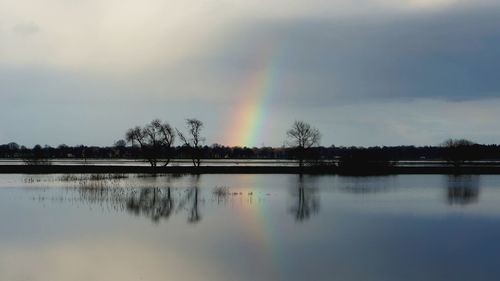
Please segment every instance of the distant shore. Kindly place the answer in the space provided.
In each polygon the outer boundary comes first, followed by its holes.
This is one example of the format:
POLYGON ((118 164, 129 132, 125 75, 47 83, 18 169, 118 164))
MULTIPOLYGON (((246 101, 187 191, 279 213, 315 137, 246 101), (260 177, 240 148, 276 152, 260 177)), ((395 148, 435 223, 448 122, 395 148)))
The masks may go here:
POLYGON ((466 166, 458 168, 450 166, 416 167, 407 166, 403 167, 384 167, 343 169, 333 166, 305 167, 289 166, 202 166, 198 167, 188 166, 169 166, 165 167, 131 166, 103 165, 96 166, 88 165, 0 165, 0 174, 68 174, 77 173, 86 174, 90 173, 95 174, 128 174, 132 173, 143 174, 157 173, 162 174, 316 174, 333 175, 337 174, 344 175, 373 175, 418 174, 500 174, 500 166, 466 166))

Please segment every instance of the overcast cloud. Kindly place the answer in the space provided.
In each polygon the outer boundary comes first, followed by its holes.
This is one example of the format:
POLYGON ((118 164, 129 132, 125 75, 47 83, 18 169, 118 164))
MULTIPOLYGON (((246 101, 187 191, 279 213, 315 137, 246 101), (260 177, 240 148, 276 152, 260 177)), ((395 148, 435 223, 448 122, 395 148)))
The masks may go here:
POLYGON ((0 92, 3 108, 0 112, 0 143, 14 141, 31 146, 36 143, 56 145, 61 143, 109 145, 121 137, 127 128, 159 117, 181 127, 183 118, 194 116, 206 121, 207 144, 223 141, 225 125, 246 82, 267 49, 273 48, 272 63, 276 73, 267 122, 262 139, 257 145, 281 145, 288 125, 296 118, 304 119, 322 129, 324 145, 357 145, 436 144, 449 137, 466 137, 478 142, 499 143, 500 135, 496 123, 500 118, 500 79, 496 78, 500 65, 500 6, 493 1, 415 0, 307 1, 158 1, 80 1, 76 0, 18 1, 5 0, 0 3, 0 92))

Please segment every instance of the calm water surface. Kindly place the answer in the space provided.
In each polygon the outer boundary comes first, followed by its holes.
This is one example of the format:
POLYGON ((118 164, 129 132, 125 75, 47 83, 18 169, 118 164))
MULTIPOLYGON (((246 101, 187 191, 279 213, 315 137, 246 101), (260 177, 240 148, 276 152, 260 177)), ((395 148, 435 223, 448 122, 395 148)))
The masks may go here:
POLYGON ((306 176, 290 175, 209 175, 176 177, 131 175, 127 177, 102 177, 87 175, 60 176, 0 175, 0 280, 38 280, 42 281, 97 280, 343 280, 500 280, 500 176, 453 176, 429 175, 374 177, 306 176))

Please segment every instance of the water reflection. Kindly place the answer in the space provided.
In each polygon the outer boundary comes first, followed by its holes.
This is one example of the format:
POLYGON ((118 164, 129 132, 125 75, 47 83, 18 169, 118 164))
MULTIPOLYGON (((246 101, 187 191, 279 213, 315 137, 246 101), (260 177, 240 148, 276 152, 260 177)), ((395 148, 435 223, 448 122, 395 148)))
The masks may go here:
MULTIPOLYGON (((125 212, 137 216, 148 218, 155 223, 167 220, 174 215, 179 213, 187 214, 186 221, 191 224, 195 224, 201 221, 203 217, 200 204, 204 202, 203 195, 207 192, 212 194, 213 198, 211 202, 220 207, 233 207, 238 204, 238 208, 251 209, 258 209, 273 193, 260 191, 258 186, 243 186, 249 190, 242 191, 241 187, 216 186, 206 189, 202 192, 200 186, 200 175, 185 176, 182 180, 179 176, 171 177, 150 177, 140 174, 137 178, 139 183, 135 186, 132 178, 126 178, 83 176, 65 176, 52 180, 66 185, 66 195, 61 195, 59 193, 36 197, 40 201, 65 202, 82 203, 100 206, 102 210, 111 210, 119 212, 125 212), (181 180, 188 182, 186 187, 175 186, 177 182, 170 182, 181 180), (158 186, 140 186, 144 184, 153 184, 154 181, 158 186)), ((287 208, 295 221, 300 222, 306 221, 319 212, 320 208, 320 193, 316 185, 317 177, 300 175, 290 182, 291 188, 292 205, 287 208)))
MULTIPOLYGON (((227 185, 215 185, 226 183, 215 178, 214 185, 207 187, 207 181, 203 181, 204 187, 200 188, 201 175, 149 176, 145 175, 129 176, 118 175, 96 176, 79 176, 71 175, 50 179, 27 179, 23 182, 35 185, 48 181, 50 186, 51 181, 66 186, 66 197, 61 196, 61 192, 50 193, 51 197, 37 196, 38 200, 46 202, 48 198, 58 202, 65 201, 75 203, 81 203, 100 206, 104 210, 112 210, 150 219, 153 223, 159 223, 167 220, 176 214, 184 216, 186 221, 191 224, 199 223, 202 219, 204 196, 213 197, 209 202, 217 207, 224 207, 244 209, 260 209, 262 204, 274 205, 269 207, 286 212, 297 222, 303 222, 320 213, 320 190, 317 186, 321 186, 323 182, 322 177, 303 175, 291 176, 285 184, 289 186, 288 196, 290 200, 286 206, 277 206, 275 200, 269 200, 264 203, 271 195, 269 191, 273 192, 279 190, 255 181, 259 176, 240 177, 237 181, 227 185)), ((479 176, 469 175, 454 175, 445 177, 446 202, 451 205, 465 205, 477 203, 479 199, 479 176)), ((363 194, 396 191, 402 188, 398 182, 397 177, 342 177, 340 186, 330 190, 344 193, 363 194)), ((287 200, 287 195, 283 194, 279 200, 287 200)), ((336 198, 334 192, 329 198, 336 198)), ((391 193, 391 197, 397 193, 391 193)))
POLYGON ((298 280, 407 280, 411 281, 424 280, 493 280, 499 275, 500 243, 496 243, 500 230, 500 176, 466 176, 458 177, 439 175, 356 178, 352 177, 279 175, 208 175, 173 178, 166 176, 155 177, 131 175, 127 178, 98 180, 89 176, 67 177, 67 181, 57 180, 57 176, 33 176, 28 181, 17 175, 0 177, 0 220, 7 226, 0 229, 0 280, 64 281, 69 280, 188 280, 298 280), (449 207, 447 203, 460 205, 477 202, 475 206, 464 208, 449 207), (365 192, 379 192, 384 192, 364 196, 365 192))
POLYGON ((117 177, 109 175, 104 176, 82 175, 76 175, 57 177, 50 177, 37 181, 29 182, 33 184, 45 183, 49 186, 61 186, 64 192, 59 192, 55 189, 50 192, 44 192, 48 189, 30 188, 29 191, 43 193, 32 198, 36 201, 45 202, 79 204, 83 203, 91 208, 98 205, 102 211, 122 212, 150 219, 154 224, 166 220, 177 214, 185 214, 187 223, 194 224, 202 221, 202 207, 205 202, 204 196, 211 193, 212 197, 211 203, 216 204, 220 207, 233 207, 237 204, 238 208, 249 209, 259 208, 253 202, 261 204, 271 193, 253 192, 254 186, 245 186, 251 191, 243 193, 241 187, 231 188, 224 186, 217 186, 200 188, 200 175, 171 176, 167 175, 156 176, 142 174, 132 177, 117 177))
POLYGON ((311 215, 319 213, 320 205, 319 194, 318 190, 314 185, 314 177, 306 177, 302 175, 298 176, 297 186, 296 190, 292 191, 292 195, 294 198, 294 204, 291 208, 291 213, 293 214, 296 221, 301 222, 309 219, 311 215))
POLYGON ((201 216, 199 210, 199 185, 200 175, 196 175, 192 178, 194 179, 192 187, 188 189, 188 191, 186 197, 186 201, 190 202, 190 208, 189 212, 188 221, 190 223, 196 223, 200 221, 201 220, 201 216))
POLYGON ((174 201, 171 195, 171 188, 169 187, 165 190, 158 188, 145 188, 140 190, 138 196, 135 196, 135 192, 127 199, 126 206, 127 210, 132 213, 136 215, 142 215, 150 218, 157 223, 161 219, 168 219, 171 215, 174 208, 174 201))
POLYGON ((479 176, 475 175, 450 175, 447 179, 447 190, 446 194, 447 202, 451 205, 465 205, 474 203, 478 202, 480 190, 479 187, 480 183, 479 180, 479 176))
POLYGON ((367 194, 374 193, 387 192, 393 190, 395 187, 390 185, 391 181, 394 178, 391 176, 370 176, 366 177, 348 177, 344 180, 349 183, 343 186, 339 189, 344 192, 356 194, 367 194))
MULTIPOLYGON (((80 202, 98 205, 104 209, 110 209, 116 211, 125 211, 136 216, 140 216, 150 218, 154 223, 158 223, 162 220, 166 220, 174 214, 184 210, 188 212, 187 221, 191 223, 199 222, 201 219, 199 208, 200 197, 199 192, 199 176, 193 176, 189 187, 185 189, 177 189, 170 187, 171 177, 148 177, 140 174, 139 178, 144 181, 155 180, 160 180, 165 182, 167 186, 161 187, 123 186, 123 183, 116 179, 106 178, 96 180, 92 177, 76 177, 70 178, 66 177, 60 180, 70 185, 65 189, 69 194, 65 196, 61 196, 57 198, 50 198, 61 202, 63 201, 80 202), (71 183, 76 184, 76 186, 71 186, 71 183), (77 198, 73 197, 76 192, 77 198)), ((45 200, 44 196, 39 196, 38 200, 45 200)), ((178 176, 174 176, 173 179, 178 179, 178 176)))

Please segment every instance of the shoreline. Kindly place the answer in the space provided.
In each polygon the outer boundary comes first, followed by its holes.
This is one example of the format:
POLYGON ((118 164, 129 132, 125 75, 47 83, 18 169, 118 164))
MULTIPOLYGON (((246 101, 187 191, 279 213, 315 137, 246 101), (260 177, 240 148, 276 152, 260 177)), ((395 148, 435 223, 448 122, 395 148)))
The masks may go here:
POLYGON ((410 174, 500 174, 500 166, 466 166, 459 168, 448 166, 426 167, 381 167, 341 169, 334 166, 304 167, 290 166, 202 166, 198 167, 188 166, 175 166, 159 167, 141 166, 83 165, 0 165, 0 174, 156 174, 260 174, 306 174, 329 175, 387 175, 410 174))

